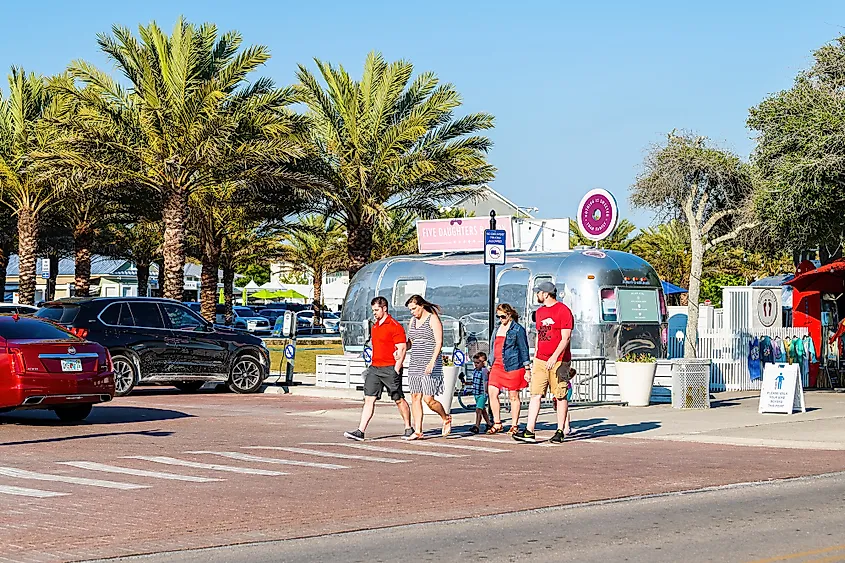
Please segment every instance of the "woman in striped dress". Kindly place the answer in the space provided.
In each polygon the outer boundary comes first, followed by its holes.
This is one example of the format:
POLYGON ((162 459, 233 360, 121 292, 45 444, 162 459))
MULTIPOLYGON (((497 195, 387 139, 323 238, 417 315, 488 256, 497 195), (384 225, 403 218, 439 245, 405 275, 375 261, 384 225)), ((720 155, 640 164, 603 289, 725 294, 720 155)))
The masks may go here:
POLYGON ((412 440, 421 439, 423 435, 423 400, 430 409, 439 415, 443 421, 442 436, 448 436, 451 431, 451 418, 442 404, 433 397, 443 392, 444 386, 441 353, 443 338, 443 330, 439 315, 439 307, 426 301, 422 296, 414 295, 407 300, 406 304, 412 316, 408 332, 408 348, 410 352, 408 384, 412 399, 411 408, 415 432, 405 439, 412 440))

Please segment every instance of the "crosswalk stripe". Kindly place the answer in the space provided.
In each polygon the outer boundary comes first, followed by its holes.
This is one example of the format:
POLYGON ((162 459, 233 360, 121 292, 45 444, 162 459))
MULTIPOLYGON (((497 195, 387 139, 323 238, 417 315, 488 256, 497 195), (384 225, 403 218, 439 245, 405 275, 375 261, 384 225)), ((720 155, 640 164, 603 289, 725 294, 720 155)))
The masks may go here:
MULTIPOLYGON (((474 451, 490 453, 506 453, 512 451, 498 448, 446 443, 439 441, 415 441, 414 445, 455 449, 470 451, 474 451)), ((403 440, 395 439, 383 439, 378 442, 394 442, 403 443, 403 440)))
POLYGON ((66 462, 58 462, 59 464, 66 465, 88 470, 131 475, 154 478, 202 483, 223 481, 225 479, 200 477, 186 475, 129 468, 84 461, 70 461, 66 462))
POLYGON ((502 444, 509 444, 514 441, 511 439, 500 439, 483 437, 475 436, 459 436, 449 439, 475 441, 482 442, 502 444))
POLYGON ((44 481, 60 482, 88 486, 125 490, 149 488, 148 486, 142 485, 105 480, 93 479, 76 477, 65 475, 46 474, 8 467, 0 467, 0 475, 17 478, 44 481))
POLYGON ((7 494, 11 495, 32 497, 39 498, 49 498, 69 495, 71 493, 65 493, 18 487, 0 485, 0 494, 7 494))
POLYGON ((325 452, 317 450, 300 448, 269 446, 251 446, 244 449, 254 449, 267 450, 284 451, 292 453, 296 453, 321 457, 355 460, 370 461, 395 464, 398 463, 406 463, 410 460, 405 460, 392 458, 388 458, 360 455, 325 452))
POLYGON ((310 467, 333 470, 349 468, 346 466, 335 464, 309 462, 283 459, 262 457, 237 452, 195 451, 189 451, 188 454, 196 454, 215 455, 243 461, 287 465, 310 467))
POLYGON ((228 465, 211 464, 195 462, 164 456, 125 456, 129 459, 135 459, 170 465, 209 470, 244 474, 268 476, 279 476, 288 475, 288 473, 261 469, 246 468, 228 465))
POLYGON ((408 455, 415 455, 433 457, 455 458, 468 457, 467 455, 445 453, 441 452, 418 451, 407 449, 382 447, 355 443, 319 443, 307 442, 301 445, 336 446, 353 448, 384 453, 408 455))

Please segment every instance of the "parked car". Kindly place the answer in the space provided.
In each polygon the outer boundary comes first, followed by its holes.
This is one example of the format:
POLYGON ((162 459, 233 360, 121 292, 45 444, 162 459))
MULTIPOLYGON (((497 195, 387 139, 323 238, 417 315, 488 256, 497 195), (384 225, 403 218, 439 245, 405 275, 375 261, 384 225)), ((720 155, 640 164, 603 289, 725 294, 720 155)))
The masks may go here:
POLYGON ((85 340, 47 321, 18 315, 1 315, 0 320, 0 412, 22 409, 42 409, 53 410, 60 420, 70 422, 83 421, 90 413, 94 404, 111 401, 115 393, 115 383, 111 359, 106 349, 98 343, 85 340))
POLYGON ((236 393, 256 392, 269 374, 269 351, 259 338, 209 323, 182 303, 173 300, 157 298, 78 298, 55 301, 45 305, 36 315, 66 327, 77 336, 98 342, 110 350, 114 367, 116 396, 126 396, 139 383, 171 384, 185 391, 196 391, 206 382, 225 382, 236 393))
POLYGON ((39 310, 39 307, 30 306, 30 305, 7 303, 0 303, 0 314, 12 314, 16 313, 20 315, 28 316, 33 315, 39 310))
MULTIPOLYGON (((238 306, 234 306, 232 327, 236 330, 245 331, 258 336, 269 335, 272 330, 272 323, 265 317, 257 315, 250 307, 238 306)), ((225 318, 225 306, 221 304, 217 304, 215 314, 215 324, 222 325, 226 325, 225 318)), ((197 314, 201 314, 201 304, 196 302, 184 303, 197 314)))
POLYGON ((311 332, 339 333, 340 318, 333 313, 325 311, 321 312, 322 322, 322 327, 314 327, 314 311, 302 311, 297 314, 297 327, 303 326, 303 330, 307 332, 307 327, 311 327, 311 332), (299 319, 305 321, 301 325, 299 319))
POLYGON ((258 315, 267 319, 270 325, 271 329, 275 326, 275 322, 279 317, 283 317, 287 311, 284 309, 263 309, 259 311, 258 315))

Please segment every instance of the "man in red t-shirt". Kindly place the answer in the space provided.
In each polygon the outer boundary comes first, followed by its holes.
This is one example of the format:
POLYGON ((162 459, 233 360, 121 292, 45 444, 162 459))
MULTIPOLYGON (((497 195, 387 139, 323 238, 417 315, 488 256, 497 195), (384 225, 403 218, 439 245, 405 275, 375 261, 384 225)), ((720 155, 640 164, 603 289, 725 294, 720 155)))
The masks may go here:
POLYGON ((570 309, 564 304, 557 301, 557 288, 550 282, 540 282, 534 289, 539 303, 543 305, 536 312, 536 325, 535 358, 531 369, 530 390, 531 397, 529 405, 528 418, 525 430, 518 432, 513 436, 515 440, 532 443, 536 442, 535 427, 539 413, 542 399, 548 389, 557 400, 557 413, 558 428, 550 442, 561 444, 564 440, 564 431, 568 409, 568 402, 571 397, 571 388, 569 388, 571 357, 570 345, 571 333, 574 325, 573 316, 570 309))
POLYGON ((402 369, 407 349, 407 342, 405 332, 402 326, 388 314, 388 301, 379 295, 370 302, 375 321, 371 330, 372 352, 371 364, 364 373, 364 390, 365 400, 362 415, 358 429, 344 433, 344 437, 363 442, 366 429, 374 413, 375 400, 380 396, 385 387, 395 402, 404 421, 406 437, 413 433, 410 420, 410 410, 402 390, 402 369))

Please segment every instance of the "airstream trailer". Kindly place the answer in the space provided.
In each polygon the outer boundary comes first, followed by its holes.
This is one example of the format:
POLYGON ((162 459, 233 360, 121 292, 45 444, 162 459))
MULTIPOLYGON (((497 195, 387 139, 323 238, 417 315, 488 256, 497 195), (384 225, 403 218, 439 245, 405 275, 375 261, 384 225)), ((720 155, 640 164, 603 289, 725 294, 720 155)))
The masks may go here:
MULTIPOLYGON (((533 346, 535 332, 531 317, 538 307, 531 289, 539 281, 551 281, 558 288, 558 298, 571 308, 575 321, 571 347, 574 356, 602 356, 612 360, 630 352, 646 352, 658 357, 665 357, 667 317, 665 302, 658 275, 646 261, 632 254, 618 251, 587 249, 552 253, 513 252, 509 254, 507 265, 497 268, 496 303, 509 302, 519 313, 523 323, 529 330, 529 340, 533 346)), ((398 256, 377 261, 362 268, 351 281, 341 315, 341 331, 346 353, 361 353, 368 343, 371 318, 370 301, 378 294, 389 301, 391 315, 404 324, 411 318, 404 302, 413 294, 419 294, 442 307, 444 330, 444 349, 449 352, 453 347, 488 350, 488 307, 489 267, 483 264, 483 253, 398 256)))

